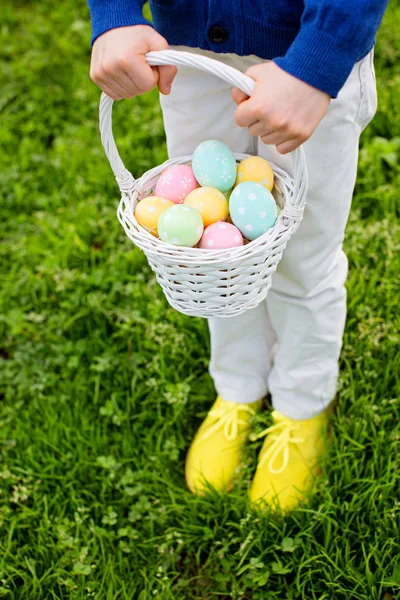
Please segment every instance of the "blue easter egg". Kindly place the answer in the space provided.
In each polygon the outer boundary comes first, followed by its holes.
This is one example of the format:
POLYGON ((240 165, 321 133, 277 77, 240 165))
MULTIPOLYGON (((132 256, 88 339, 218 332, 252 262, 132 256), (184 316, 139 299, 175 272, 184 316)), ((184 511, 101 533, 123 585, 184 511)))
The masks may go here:
POLYGON ((196 179, 201 186, 206 186, 213 187, 222 192, 226 192, 231 189, 236 180, 237 168, 235 157, 229 148, 223 143, 217 140, 208 140, 203 142, 195 149, 192 160, 192 168, 196 179))
POLYGON ((231 218, 234 224, 248 240, 253 240, 259 237, 275 224, 278 212, 276 203, 272 194, 267 188, 260 184, 252 182, 242 182, 233 191, 230 197, 229 206, 231 218))

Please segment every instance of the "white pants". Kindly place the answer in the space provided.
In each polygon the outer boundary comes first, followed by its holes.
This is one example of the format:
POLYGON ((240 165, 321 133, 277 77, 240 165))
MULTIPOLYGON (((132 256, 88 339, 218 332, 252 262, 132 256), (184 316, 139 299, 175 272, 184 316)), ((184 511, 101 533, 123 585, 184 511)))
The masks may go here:
MULTIPOLYGON (((274 409, 294 419, 308 419, 323 411, 335 396, 338 373, 338 365, 346 314, 346 291, 347 261, 342 245, 356 177, 359 136, 376 111, 376 88, 372 53, 355 65, 338 98, 332 101, 326 115, 311 138, 304 144, 309 174, 309 188, 304 218, 298 231, 290 241, 276 272, 266 302, 240 316, 227 319, 210 318, 211 352, 210 371, 218 393, 226 400, 243 403, 255 402, 270 391, 274 409)), ((196 146, 205 139, 220 139, 234 151, 255 154, 271 159, 291 172, 291 157, 279 155, 274 147, 268 147, 234 123, 235 105, 231 98, 231 90, 227 84, 213 76, 191 68, 180 67, 169 96, 161 98, 169 156, 174 157, 192 153, 196 146)), ((244 71, 261 60, 255 56, 241 57, 231 54, 217 54, 195 50, 244 71)))

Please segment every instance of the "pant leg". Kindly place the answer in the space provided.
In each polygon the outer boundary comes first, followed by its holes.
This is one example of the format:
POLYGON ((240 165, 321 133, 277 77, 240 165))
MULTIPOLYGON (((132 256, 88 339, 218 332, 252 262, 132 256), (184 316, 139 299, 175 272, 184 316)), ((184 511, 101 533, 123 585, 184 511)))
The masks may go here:
MULTIPOLYGON (((169 156, 174 157, 192 153, 197 145, 206 139, 215 138, 225 142, 233 151, 254 154, 257 140, 251 136, 246 129, 237 127, 234 121, 234 114, 236 106, 232 100, 230 86, 216 77, 192 68, 180 67, 169 96, 161 96, 161 101, 169 156)), ((273 340, 273 334, 265 303, 241 316, 225 319, 209 319, 211 347, 210 373, 213 378, 217 392, 225 399, 238 402, 254 402, 263 397, 267 391, 267 380, 269 368, 269 353, 273 340)), ((234 55, 217 55, 211 52, 200 52, 221 60, 243 71, 260 60, 256 59, 244 59, 234 55)))
MULTIPOLYGON (((304 218, 297 233, 290 241, 274 276, 272 286, 266 301, 272 324, 277 336, 277 347, 268 382, 274 408, 292 418, 299 419, 311 418, 326 408, 335 395, 338 372, 338 364, 346 315, 346 291, 344 286, 347 274, 347 260, 342 245, 356 177, 359 137, 363 129, 373 117, 376 109, 376 89, 372 54, 356 64, 338 98, 332 102, 327 114, 310 140, 304 145, 309 173, 309 187, 304 218)), ((260 145, 260 153, 267 151, 260 145)))

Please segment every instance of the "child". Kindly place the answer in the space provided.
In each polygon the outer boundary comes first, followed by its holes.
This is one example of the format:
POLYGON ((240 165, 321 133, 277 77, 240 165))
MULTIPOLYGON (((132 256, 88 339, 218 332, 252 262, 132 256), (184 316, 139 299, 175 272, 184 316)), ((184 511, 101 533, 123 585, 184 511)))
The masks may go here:
POLYGON ((142 94, 158 84, 170 157, 191 154, 200 142, 211 137, 225 142, 233 151, 259 155, 273 160, 290 172, 291 164, 289 153, 304 143, 309 175, 307 205, 301 226, 289 243, 276 273, 265 303, 233 319, 210 319, 211 351, 210 371, 219 395, 191 445, 186 462, 186 480, 191 491, 201 494, 208 482, 219 489, 229 489, 249 438, 251 416, 260 410, 261 398, 270 391, 273 407, 273 425, 262 433, 265 438, 250 491, 250 499, 287 510, 296 506, 311 490, 323 447, 323 436, 336 388, 339 355, 345 321, 347 261, 342 246, 356 175, 359 136, 376 111, 376 90, 373 66, 374 38, 387 2, 383 0, 282 0, 272 3, 260 0, 208 0, 154 0, 151 4, 154 28, 142 17, 143 0, 89 0, 93 28, 92 79, 114 100, 142 94), (244 72, 255 80, 255 92, 251 98, 217 78, 192 68, 148 67, 144 57, 147 51, 165 49, 171 46, 216 58, 244 72))

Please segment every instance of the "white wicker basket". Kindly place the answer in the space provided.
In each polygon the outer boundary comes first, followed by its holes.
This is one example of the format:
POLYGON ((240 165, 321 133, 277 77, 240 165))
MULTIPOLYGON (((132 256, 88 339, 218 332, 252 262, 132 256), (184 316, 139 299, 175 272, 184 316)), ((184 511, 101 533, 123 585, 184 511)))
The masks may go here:
MULTIPOLYGON (((134 216, 134 211, 137 201, 153 192, 158 176, 169 166, 176 164, 191 164, 191 155, 169 160, 152 169, 136 180, 125 167, 118 153, 112 131, 112 110, 113 100, 103 93, 100 104, 100 127, 102 143, 122 194, 118 209, 118 218, 130 240, 144 252, 170 304, 184 314, 201 317, 230 317, 255 307, 265 298, 270 287, 272 275, 275 271, 288 241, 297 229, 302 218, 306 200, 307 184, 307 172, 304 152, 301 147, 293 153, 293 178, 277 166, 271 163, 275 176, 275 195, 282 209, 275 225, 259 238, 241 247, 223 250, 204 249, 173 246, 154 237, 138 224, 134 216)), ((172 50, 147 53, 147 61, 151 66, 168 65, 187 65, 212 73, 242 90, 250 96, 254 88, 253 80, 231 67, 205 56, 172 50)), ((249 155, 234 153, 238 162, 249 155)))

